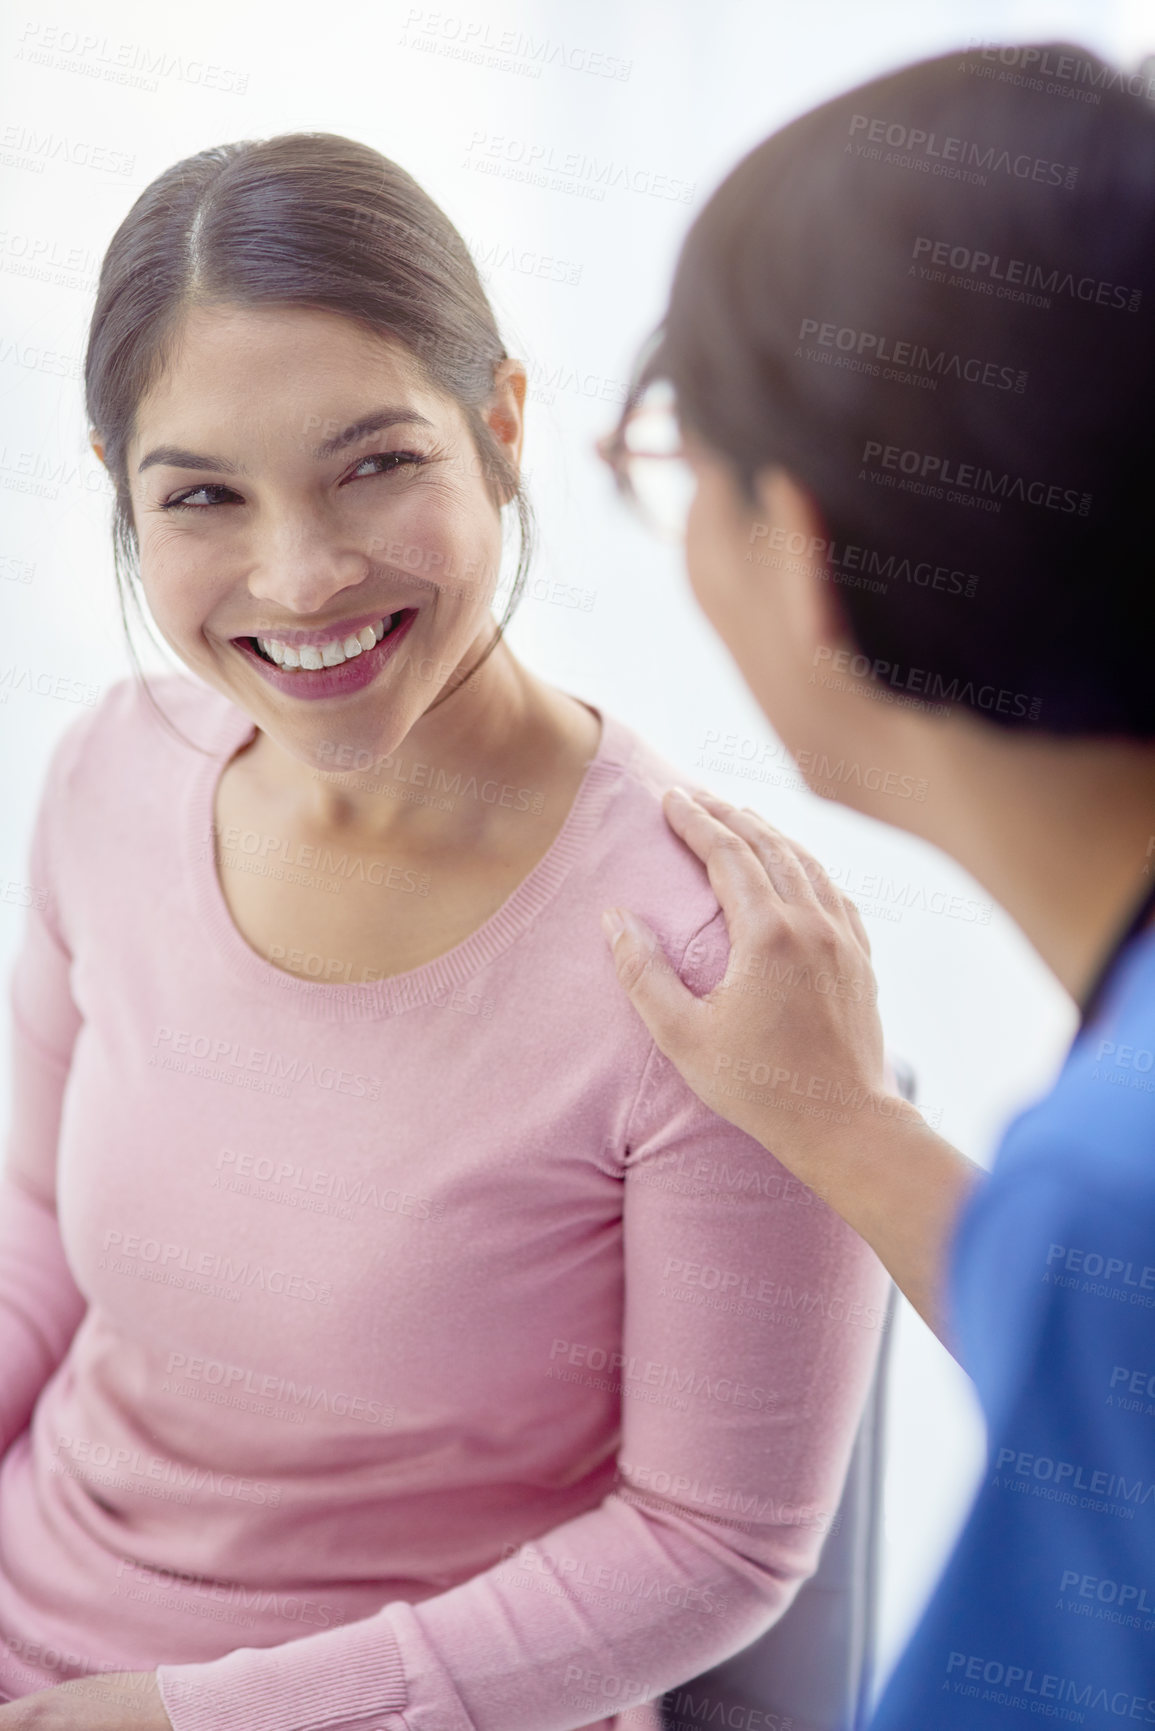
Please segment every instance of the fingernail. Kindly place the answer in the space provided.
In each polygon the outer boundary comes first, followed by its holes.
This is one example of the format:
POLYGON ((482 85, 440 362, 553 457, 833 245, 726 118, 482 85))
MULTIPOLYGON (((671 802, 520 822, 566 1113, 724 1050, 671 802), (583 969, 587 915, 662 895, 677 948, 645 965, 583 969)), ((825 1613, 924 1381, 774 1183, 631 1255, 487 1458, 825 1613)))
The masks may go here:
POLYGON ((602 927, 612 949, 621 933, 626 929, 624 920, 620 910, 614 908, 603 912, 601 916, 602 927))
POLYGON ((673 785, 667 790, 669 795, 688 803, 692 802, 692 796, 688 793, 686 789, 679 785, 673 785))

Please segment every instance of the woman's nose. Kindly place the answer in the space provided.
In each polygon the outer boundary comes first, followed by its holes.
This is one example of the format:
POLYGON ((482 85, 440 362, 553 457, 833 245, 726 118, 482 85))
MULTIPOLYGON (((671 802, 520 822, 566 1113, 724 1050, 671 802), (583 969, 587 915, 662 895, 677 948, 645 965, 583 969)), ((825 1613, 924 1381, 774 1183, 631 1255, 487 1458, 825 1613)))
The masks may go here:
POLYGON ((321 514, 277 514, 256 530, 248 586, 255 598, 273 601, 291 611, 307 614, 320 610, 334 593, 363 581, 371 566, 368 551, 359 547, 321 514))

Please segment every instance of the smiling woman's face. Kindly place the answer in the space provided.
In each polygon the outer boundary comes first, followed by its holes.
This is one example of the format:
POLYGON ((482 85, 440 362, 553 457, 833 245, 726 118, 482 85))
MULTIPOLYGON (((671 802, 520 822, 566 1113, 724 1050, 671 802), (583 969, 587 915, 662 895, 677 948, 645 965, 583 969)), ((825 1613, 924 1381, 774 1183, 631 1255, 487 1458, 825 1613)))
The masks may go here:
MULTIPOLYGON (((331 761, 333 744, 379 753, 393 752, 463 662, 468 666, 493 633, 491 604, 501 563, 501 522, 461 407, 432 387, 404 347, 336 314, 308 308, 224 306, 191 308, 164 373, 140 404, 126 458, 144 593, 159 629, 183 662, 247 713, 292 756, 311 764, 331 761), (268 660, 255 640, 270 644, 268 660)), ((523 372, 509 363, 484 417, 515 466, 520 455, 523 372)))

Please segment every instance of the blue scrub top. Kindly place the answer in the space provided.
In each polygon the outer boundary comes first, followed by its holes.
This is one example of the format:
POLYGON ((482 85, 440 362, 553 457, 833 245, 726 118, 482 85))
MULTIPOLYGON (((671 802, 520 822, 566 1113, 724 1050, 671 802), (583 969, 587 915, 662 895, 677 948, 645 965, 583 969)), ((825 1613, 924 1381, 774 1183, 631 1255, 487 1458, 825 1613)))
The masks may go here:
POLYGON ((964 1209, 952 1244, 948 1293, 959 1358, 975 1383, 987 1423, 988 1457, 981 1487, 943 1577, 870 1722, 871 1731, 1024 1731, 1029 1725, 1155 1726, 1155 931, 1146 930, 1123 951, 1094 1018, 1077 1036, 1052 1092, 1011 1122, 990 1175, 964 1209))

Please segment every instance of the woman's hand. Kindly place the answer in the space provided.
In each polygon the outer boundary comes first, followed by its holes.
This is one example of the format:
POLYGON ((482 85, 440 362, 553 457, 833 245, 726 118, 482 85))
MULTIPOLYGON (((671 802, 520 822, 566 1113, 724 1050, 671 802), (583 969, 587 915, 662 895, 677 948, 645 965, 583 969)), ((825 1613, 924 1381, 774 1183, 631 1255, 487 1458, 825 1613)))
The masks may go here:
POLYGON ((611 940, 618 977, 660 1048, 708 1106, 768 1146, 786 1165, 805 1164, 808 1151, 829 1141, 829 1129, 885 1099, 903 1105, 886 1085, 882 1032, 867 937, 855 904, 836 890, 816 859, 756 816, 703 793, 691 798, 678 788, 666 794, 663 810, 671 827, 704 863, 727 924, 732 949, 724 980, 702 999, 687 991, 649 930, 625 913, 626 927, 611 940))
POLYGON ((753 814, 701 792, 693 798, 672 788, 663 799, 668 824, 704 863, 728 928, 731 950, 724 979, 700 999, 685 987, 650 930, 623 909, 603 915, 619 979, 657 1044, 707 1106, 751 1135, 843 1217, 874 1249, 902 1291, 949 1348, 943 1305, 947 1248, 960 1209, 983 1172, 933 1131, 888 1082, 869 942, 855 904, 838 892, 814 857, 753 814))
POLYGON ((0 1731, 173 1731, 172 1724, 162 1702, 155 1672, 101 1674, 78 1679, 21 1698, 0 1707, 0 1731))

